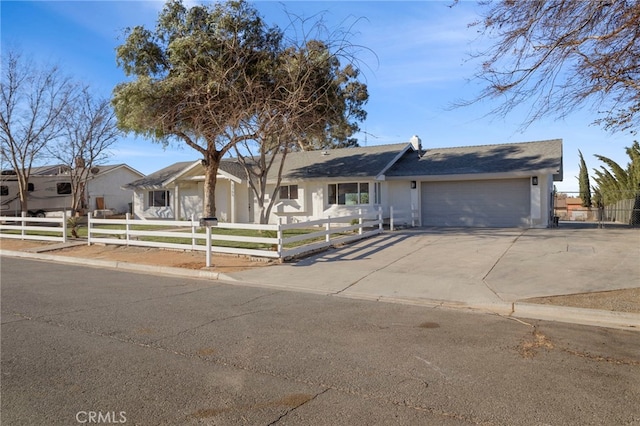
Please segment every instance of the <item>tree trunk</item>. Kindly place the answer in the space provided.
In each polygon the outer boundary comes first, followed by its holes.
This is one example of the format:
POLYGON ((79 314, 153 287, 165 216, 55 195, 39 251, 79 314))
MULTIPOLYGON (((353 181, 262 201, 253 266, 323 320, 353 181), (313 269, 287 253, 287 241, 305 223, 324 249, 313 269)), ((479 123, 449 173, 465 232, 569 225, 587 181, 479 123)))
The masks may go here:
POLYGON ((27 214, 28 214, 28 179, 23 179, 23 176, 18 176, 18 181, 19 197, 21 204, 21 212, 27 214))
MULTIPOLYGON (((212 155, 208 155, 204 163, 204 178, 205 176, 204 185, 204 217, 216 217, 216 213, 215 190, 217 182, 217 174, 220 162, 220 155, 216 153, 212 155)), ((175 201, 177 204, 178 200, 175 201)))

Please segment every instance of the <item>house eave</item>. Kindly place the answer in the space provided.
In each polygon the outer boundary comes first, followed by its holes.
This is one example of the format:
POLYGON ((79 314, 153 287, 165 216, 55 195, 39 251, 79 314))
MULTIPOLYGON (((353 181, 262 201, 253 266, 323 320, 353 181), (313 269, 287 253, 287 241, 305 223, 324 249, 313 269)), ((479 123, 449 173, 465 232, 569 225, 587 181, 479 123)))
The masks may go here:
POLYGON ((390 176, 379 176, 377 180, 398 181, 402 181, 411 180, 427 182, 448 181, 490 180, 516 178, 526 178, 534 176, 553 175, 554 181, 557 181, 558 174, 558 170, 535 170, 533 171, 525 171, 486 173, 442 174, 444 175, 422 175, 390 176))

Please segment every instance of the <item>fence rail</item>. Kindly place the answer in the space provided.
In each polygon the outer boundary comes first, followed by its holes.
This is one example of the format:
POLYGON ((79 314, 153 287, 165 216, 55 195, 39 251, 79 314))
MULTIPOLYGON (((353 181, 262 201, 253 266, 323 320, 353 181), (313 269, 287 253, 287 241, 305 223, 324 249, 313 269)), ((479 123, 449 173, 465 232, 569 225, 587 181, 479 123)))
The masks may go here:
POLYGON ((21 216, 17 216, 11 217, 7 216, 3 216, 0 221, 0 237, 27 240, 36 240, 60 242, 67 242, 67 217, 49 218, 45 218, 29 217, 24 214, 21 216), (47 226, 50 224, 55 224, 55 226, 47 226))
POLYGON ((204 251, 207 255, 207 266, 210 266, 210 253, 232 254, 282 259, 287 259, 306 253, 368 237, 381 233, 383 220, 381 210, 375 220, 366 219, 361 212, 356 215, 336 217, 290 224, 235 224, 221 223, 212 227, 200 227, 199 221, 193 219, 185 221, 151 220, 142 220, 132 219, 129 215, 124 219, 99 219, 88 215, 88 228, 87 241, 89 245, 97 243, 204 251), (254 234, 248 235, 225 234, 225 232, 239 231, 254 234), (287 234, 295 230, 304 232, 287 234))
MULTIPOLYGON (((376 235, 383 231, 383 216, 380 208, 375 219, 367 218, 361 211, 354 215, 327 218, 297 223, 286 224, 281 221, 277 224, 239 224, 221 223, 212 227, 201 227, 198 220, 145 220, 133 219, 129 214, 123 219, 94 218, 90 213, 87 218, 87 244, 105 244, 199 251, 207 252, 207 266, 211 265, 210 258, 212 253, 232 254, 280 259, 286 259, 376 235)), ((67 242, 67 218, 32 218, 26 217, 4 217, 0 229, 0 237, 67 242), (41 226, 44 223, 55 223, 56 227, 41 226), (28 223, 39 223, 29 227, 28 223)))

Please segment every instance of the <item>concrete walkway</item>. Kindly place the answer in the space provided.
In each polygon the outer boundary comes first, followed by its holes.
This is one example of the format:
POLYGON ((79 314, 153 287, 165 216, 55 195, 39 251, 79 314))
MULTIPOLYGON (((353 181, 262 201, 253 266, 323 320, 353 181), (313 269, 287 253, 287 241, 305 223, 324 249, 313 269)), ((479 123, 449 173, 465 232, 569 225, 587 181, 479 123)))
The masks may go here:
POLYGON ((460 308, 479 309, 506 315, 603 325, 603 317, 622 328, 640 328, 640 315, 529 304, 521 301, 534 297, 562 295, 640 287, 640 230, 615 227, 600 229, 572 228, 549 229, 415 229, 390 233, 294 262, 259 270, 249 270, 230 274, 232 278, 246 283, 364 299, 460 308))

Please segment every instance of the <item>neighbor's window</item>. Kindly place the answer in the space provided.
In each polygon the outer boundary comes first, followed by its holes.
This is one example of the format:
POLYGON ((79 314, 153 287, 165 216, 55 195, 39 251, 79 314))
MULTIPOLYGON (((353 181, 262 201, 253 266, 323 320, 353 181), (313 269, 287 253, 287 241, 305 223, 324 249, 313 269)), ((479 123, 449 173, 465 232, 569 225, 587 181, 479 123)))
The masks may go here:
POLYGON ((169 195, 169 191, 149 191, 149 197, 148 201, 149 207, 168 207, 170 198, 169 195))
POLYGON ((4 185, 1 185, 0 188, 0 196, 5 196, 9 195, 9 191, 8 186, 4 185))
POLYGON ((328 204, 348 205, 369 204, 370 199, 369 196, 369 183, 359 182, 351 183, 328 184, 328 204))
POLYGON ((71 183, 69 182, 60 182, 56 184, 57 194, 71 194, 72 192, 71 187, 71 183))
POLYGON ((281 186, 279 189, 279 199, 283 200, 285 199, 294 200, 298 198, 298 185, 287 185, 285 186, 281 186))

